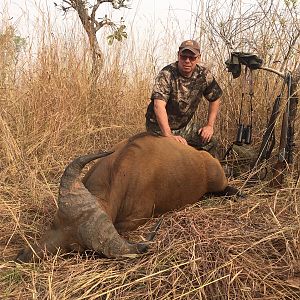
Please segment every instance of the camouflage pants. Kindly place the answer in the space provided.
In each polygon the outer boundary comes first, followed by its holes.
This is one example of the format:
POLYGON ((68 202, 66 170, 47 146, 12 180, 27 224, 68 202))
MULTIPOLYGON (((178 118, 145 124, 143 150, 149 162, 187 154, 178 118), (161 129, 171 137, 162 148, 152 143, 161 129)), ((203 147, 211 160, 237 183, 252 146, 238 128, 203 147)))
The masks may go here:
MULTIPOLYGON (((216 138, 212 138, 209 143, 203 143, 198 133, 199 129, 200 129, 199 125, 196 124, 192 122, 190 122, 184 127, 180 129, 176 130, 172 130, 173 135, 179 135, 186 139, 187 143, 191 146, 199 150, 204 150, 208 152, 214 156, 216 156, 217 144, 216 138)), ((154 133, 161 134, 159 130, 154 133)), ((147 130, 149 131, 148 127, 147 130)))

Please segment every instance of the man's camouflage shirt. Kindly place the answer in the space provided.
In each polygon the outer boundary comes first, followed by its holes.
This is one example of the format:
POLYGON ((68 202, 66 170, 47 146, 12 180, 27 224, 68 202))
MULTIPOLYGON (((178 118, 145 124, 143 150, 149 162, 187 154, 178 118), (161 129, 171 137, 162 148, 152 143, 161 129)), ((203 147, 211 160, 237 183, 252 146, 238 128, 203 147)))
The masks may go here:
POLYGON ((154 111, 154 99, 158 99, 163 100, 167 103, 166 108, 170 129, 174 130, 182 128, 187 125, 193 116, 203 96, 209 101, 212 102, 218 99, 222 94, 222 90, 209 70, 203 66, 197 65, 191 77, 187 78, 180 75, 178 68, 178 61, 163 68, 156 77, 151 97, 151 102, 147 108, 146 119, 146 126, 148 130, 156 132, 160 131, 154 111))

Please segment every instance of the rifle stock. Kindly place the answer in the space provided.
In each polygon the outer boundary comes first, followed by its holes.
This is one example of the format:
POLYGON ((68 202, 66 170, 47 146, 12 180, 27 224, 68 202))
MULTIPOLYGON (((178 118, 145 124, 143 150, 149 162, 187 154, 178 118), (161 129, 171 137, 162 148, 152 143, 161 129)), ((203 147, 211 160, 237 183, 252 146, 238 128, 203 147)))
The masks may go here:
POLYGON ((257 158, 253 165, 251 167, 253 168, 259 165, 262 161, 267 160, 270 156, 274 146, 275 142, 275 138, 274 131, 277 118, 279 114, 281 99, 281 95, 278 95, 275 101, 273 106, 271 115, 267 125, 267 128, 263 136, 263 139, 258 153, 259 153, 257 158))

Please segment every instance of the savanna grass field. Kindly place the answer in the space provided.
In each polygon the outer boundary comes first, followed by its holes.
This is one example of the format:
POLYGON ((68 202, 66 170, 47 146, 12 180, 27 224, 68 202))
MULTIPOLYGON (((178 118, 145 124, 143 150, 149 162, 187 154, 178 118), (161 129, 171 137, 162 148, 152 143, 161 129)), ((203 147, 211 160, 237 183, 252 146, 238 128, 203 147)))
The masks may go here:
MULTIPOLYGON (((150 247, 150 252, 134 258, 112 259, 100 258, 93 254, 54 255, 39 263, 20 264, 13 261, 18 251, 41 236, 49 226, 57 207, 57 197, 59 181, 66 165, 74 158, 83 154, 109 149, 118 142, 145 130, 145 112, 148 104, 154 77, 162 66, 158 61, 174 62, 177 52, 170 53, 149 35, 149 40, 141 46, 132 38, 134 27, 127 40, 108 46, 104 33, 98 40, 105 50, 103 64, 97 83, 91 80, 91 57, 87 38, 77 19, 77 26, 63 33, 51 27, 47 14, 41 13, 34 39, 22 38, 15 23, 2 12, 0 19, 0 299, 123 299, 248 299, 300 299, 300 190, 298 161, 299 157, 299 117, 296 118, 294 163, 286 167, 284 184, 277 188, 269 187, 272 169, 277 158, 281 124, 281 117, 276 124, 276 143, 270 160, 262 168, 262 172, 268 171, 266 178, 246 185, 251 169, 242 167, 237 177, 229 175, 229 183, 243 190, 245 199, 206 197, 194 205, 164 215, 162 225, 150 247), (144 47, 145 51, 139 51, 138 47, 144 47)), ((295 70, 299 62, 299 1, 260 1, 243 14, 236 1, 229 1, 228 10, 222 16, 215 2, 209 0, 210 6, 204 7, 196 25, 196 39, 201 40, 202 59, 212 70, 224 92, 219 116, 214 129, 222 155, 235 139, 240 109, 244 123, 249 121, 250 102, 245 81, 240 78, 234 79, 227 71, 224 63, 231 51, 253 52, 264 60, 264 65, 282 71, 295 70)), ((253 152, 258 150, 276 96, 280 93, 282 82, 276 75, 257 69, 254 73, 253 121, 253 152)), ((125 237, 134 241, 140 241, 158 220, 152 219, 136 231, 127 233, 125 237)), ((177 28, 170 26, 164 36, 164 45, 174 43, 177 28)), ((206 106, 203 101, 196 116, 201 124, 206 117, 206 106)), ((229 169, 238 166, 236 162, 228 161, 229 169)))

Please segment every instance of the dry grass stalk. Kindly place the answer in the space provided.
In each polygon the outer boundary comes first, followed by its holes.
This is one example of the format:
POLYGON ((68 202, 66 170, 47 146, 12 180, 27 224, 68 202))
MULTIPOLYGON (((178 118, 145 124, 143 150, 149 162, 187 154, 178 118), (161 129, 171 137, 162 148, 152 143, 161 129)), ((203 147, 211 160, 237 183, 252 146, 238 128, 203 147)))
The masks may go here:
MULTIPOLYGON (((90 254, 89 256, 53 257, 39 265, 19 265, 9 262, 2 264, 2 275, 1 288, 4 293, 16 299, 17 295, 30 298, 35 292, 37 299, 130 299, 134 298, 149 299, 269 299, 284 299, 295 299, 299 294, 299 218, 294 218, 298 208, 299 191, 288 191, 284 190, 267 198, 250 195, 245 202, 216 202, 212 205, 213 199, 206 199, 203 204, 198 204, 180 211, 165 215, 162 227, 148 254, 134 259, 99 259, 90 254)), ((130 239, 140 239, 155 221, 154 219, 134 233, 127 234, 130 239)))
MULTIPOLYGON (((148 254, 132 259, 106 260, 91 254, 52 257, 39 265, 19 265, 10 261, 25 243, 39 237, 51 221, 56 207, 56 196, 59 179, 67 162, 77 155, 109 147, 124 138, 144 130, 144 115, 147 104, 156 63, 162 57, 149 52, 150 44, 141 60, 130 57, 129 53, 138 54, 129 42, 125 54, 122 47, 110 53, 109 64, 104 67, 95 93, 91 98, 90 59, 88 51, 77 42, 83 38, 75 32, 70 32, 67 38, 46 33, 52 31, 41 23, 41 35, 38 41, 37 56, 26 52, 25 61, 14 61, 16 49, 12 45, 12 37, 8 31, 0 41, 0 54, 5 50, 8 55, 0 55, 0 102, 1 106, 0 123, 0 230, 0 296, 5 299, 245 299, 298 299, 300 286, 299 241, 299 182, 297 164, 291 167, 292 175, 287 177, 284 189, 270 192, 267 181, 263 181, 246 190, 248 198, 241 202, 225 202, 212 198, 184 210, 166 215, 161 229, 148 254)), ((218 80, 224 89, 223 104, 216 132, 222 146, 226 147, 234 140, 242 87, 240 79, 232 81, 224 69, 224 61, 227 57, 227 48, 211 32, 211 28, 202 19, 204 48, 202 58, 211 64, 218 80)), ((277 79, 257 70, 255 84, 254 148, 258 147, 271 106, 280 88, 277 79)), ((251 31, 254 49, 269 63, 282 59, 285 45, 279 43, 267 48, 274 39, 275 25, 269 23, 262 26, 258 25, 251 31), (256 39, 258 29, 266 39, 256 39)), ((128 238, 140 240, 156 220, 152 220, 135 232, 128 234, 128 238)), ((243 181, 251 176, 251 169, 232 183, 243 187, 243 181)), ((285 27, 279 27, 283 37, 288 36, 289 27, 287 22, 285 27)), ((299 144, 299 131, 297 130, 295 143, 299 144)))

